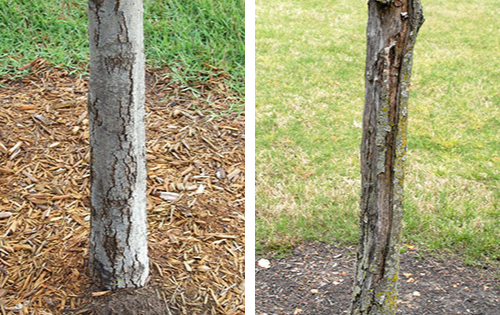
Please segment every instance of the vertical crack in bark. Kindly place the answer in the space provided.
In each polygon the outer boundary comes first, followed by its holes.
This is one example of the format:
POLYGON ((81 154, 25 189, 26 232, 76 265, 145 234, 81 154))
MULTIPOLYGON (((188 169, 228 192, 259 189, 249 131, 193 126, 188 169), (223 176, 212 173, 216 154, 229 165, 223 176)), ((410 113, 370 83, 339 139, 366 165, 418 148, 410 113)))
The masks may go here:
POLYGON ((128 26, 126 22, 125 14, 122 12, 120 12, 120 24, 119 22, 121 33, 120 31, 120 35, 124 35, 125 39, 123 41, 127 43, 130 42, 129 31, 128 26))
POLYGON ((95 231, 91 233, 91 272, 108 289, 142 286, 147 276, 148 267, 147 252, 147 238, 144 232, 146 223, 144 186, 145 181, 141 163, 145 163, 144 146, 141 128, 143 114, 138 115, 136 111, 143 111, 143 99, 140 95, 143 91, 143 84, 139 75, 143 70, 143 52, 142 35, 138 30, 142 30, 142 7, 137 7, 136 3, 117 0, 89 0, 89 23, 91 58, 91 76, 89 94, 89 107, 91 154, 91 211, 92 215, 91 226, 95 231))
POLYGON ((114 9, 115 13, 118 13, 120 6, 120 0, 115 0, 115 4, 114 9))
POLYGON ((361 195, 360 232, 351 314, 394 314, 396 309, 397 293, 397 278, 399 266, 399 253, 403 198, 404 163, 406 151, 407 104, 411 67, 412 52, 417 32, 423 22, 423 17, 419 0, 393 1, 369 0, 369 19, 367 27, 367 60, 365 76, 366 82, 365 112, 363 116, 363 136, 361 148, 362 191, 361 195))

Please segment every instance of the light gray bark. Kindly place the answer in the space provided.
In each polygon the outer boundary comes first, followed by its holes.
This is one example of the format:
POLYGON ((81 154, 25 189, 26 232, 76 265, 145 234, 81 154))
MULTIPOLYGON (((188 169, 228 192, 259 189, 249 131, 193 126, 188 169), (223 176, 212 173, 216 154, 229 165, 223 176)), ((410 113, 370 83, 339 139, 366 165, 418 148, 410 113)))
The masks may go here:
POLYGON ((143 43, 143 6, 141 0, 89 0, 90 74, 88 111, 90 126, 91 164, 91 221, 90 244, 90 272, 95 284, 105 289, 132 288, 144 286, 149 273, 149 263, 147 249, 145 136, 144 115, 145 72, 144 67, 145 62, 143 43))
POLYGON ((424 21, 420 0, 369 0, 369 17, 367 27, 367 54, 365 80, 365 106, 363 120, 363 134, 361 148, 361 171, 362 177, 360 229, 353 297, 350 314, 395 314, 397 306, 397 287, 399 267, 401 227, 403 212, 403 193, 404 171, 407 143, 406 133, 407 127, 407 110, 413 54, 413 49, 418 31, 424 21))

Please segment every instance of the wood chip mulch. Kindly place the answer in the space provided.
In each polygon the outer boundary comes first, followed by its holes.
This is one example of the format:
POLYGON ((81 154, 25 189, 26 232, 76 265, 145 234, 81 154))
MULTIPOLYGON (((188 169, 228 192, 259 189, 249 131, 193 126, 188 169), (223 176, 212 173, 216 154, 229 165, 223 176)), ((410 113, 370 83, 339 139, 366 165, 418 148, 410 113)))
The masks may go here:
MULTIPOLYGON (((230 111, 239 100, 217 80, 188 89, 169 83, 167 74, 160 71, 148 72, 147 107, 148 217, 151 283, 166 305, 165 314, 244 314, 244 173, 244 114, 230 111)), ((93 292, 88 276, 89 190, 89 156, 86 78, 72 75, 65 70, 50 66, 42 59, 30 64, 32 75, 14 81, 5 79, 0 82, 0 314, 56 314, 69 313, 82 314, 91 310, 84 308, 96 299, 115 294, 110 292, 93 292)))

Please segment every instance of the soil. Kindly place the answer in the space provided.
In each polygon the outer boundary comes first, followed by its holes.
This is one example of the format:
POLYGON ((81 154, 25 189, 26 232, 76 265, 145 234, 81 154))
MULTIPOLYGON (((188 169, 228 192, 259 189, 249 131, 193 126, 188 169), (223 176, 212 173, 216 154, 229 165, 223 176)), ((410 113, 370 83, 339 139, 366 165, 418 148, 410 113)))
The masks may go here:
MULTIPOLYGON (((256 312, 262 315, 283 314, 348 314, 351 298, 355 257, 355 249, 351 247, 343 248, 319 242, 302 243, 294 249, 292 255, 283 258, 271 257, 259 257, 270 260, 270 269, 261 268, 256 262, 256 312)), ((447 255, 434 256, 422 253, 412 247, 402 254, 401 261, 399 292, 399 306, 397 314, 413 315, 434 314, 453 314, 496 315, 500 314, 500 281, 498 277, 499 271, 497 267, 491 266, 481 267, 467 266, 456 257, 447 255)))
POLYGON ((96 297, 91 304, 80 307, 72 311, 66 311, 66 314, 84 314, 107 315, 117 315, 121 314, 140 315, 156 315, 171 314, 170 310, 168 310, 168 305, 161 296, 161 287, 155 287, 148 285, 146 287, 134 290, 126 289, 116 291, 110 294, 107 294, 100 297, 96 297))

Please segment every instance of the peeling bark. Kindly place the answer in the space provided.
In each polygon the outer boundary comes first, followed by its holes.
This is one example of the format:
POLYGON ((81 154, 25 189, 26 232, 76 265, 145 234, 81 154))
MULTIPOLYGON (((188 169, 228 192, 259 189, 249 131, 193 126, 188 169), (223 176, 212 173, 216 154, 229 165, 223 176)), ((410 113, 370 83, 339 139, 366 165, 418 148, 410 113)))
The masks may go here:
POLYGON ((136 288, 144 285, 149 272, 149 263, 147 251, 145 136, 144 115, 144 84, 143 9, 142 0, 89 0, 90 75, 88 108, 89 114, 91 157, 91 221, 90 244, 90 272, 95 284, 104 289, 136 288))
POLYGON ((420 0, 368 0, 369 14, 367 29, 367 54, 365 78, 365 106, 363 118, 363 134, 361 146, 361 172, 362 178, 359 245, 358 245, 353 297, 350 314, 395 314, 397 305, 397 285, 399 268, 401 225, 403 210, 403 196, 404 168, 407 144, 407 110, 413 54, 413 49, 418 31, 424 20, 420 0))

